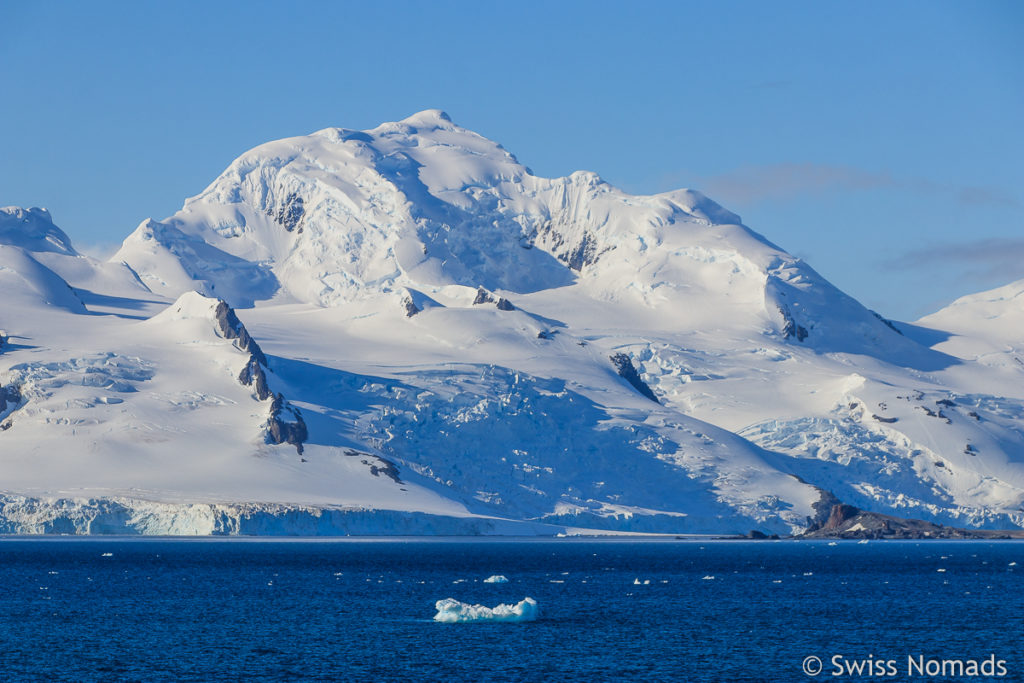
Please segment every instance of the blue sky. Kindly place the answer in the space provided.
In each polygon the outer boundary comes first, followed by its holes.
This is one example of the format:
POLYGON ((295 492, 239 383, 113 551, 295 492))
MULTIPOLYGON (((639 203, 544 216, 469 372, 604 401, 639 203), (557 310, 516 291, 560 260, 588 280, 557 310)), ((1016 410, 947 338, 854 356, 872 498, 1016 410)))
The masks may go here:
POLYGON ((649 193, 681 187, 698 189, 743 216, 745 224, 808 261, 832 282, 886 316, 912 320, 961 295, 1024 277, 1024 2, 445 2, 107 2, 85 3, 0 0, 0 93, 0 204, 47 206, 77 244, 98 247, 119 242, 145 217, 164 218, 213 180, 234 157, 262 142, 333 126, 366 128, 434 106, 446 110, 456 122, 497 140, 540 175, 554 176, 585 168, 632 192, 649 193))

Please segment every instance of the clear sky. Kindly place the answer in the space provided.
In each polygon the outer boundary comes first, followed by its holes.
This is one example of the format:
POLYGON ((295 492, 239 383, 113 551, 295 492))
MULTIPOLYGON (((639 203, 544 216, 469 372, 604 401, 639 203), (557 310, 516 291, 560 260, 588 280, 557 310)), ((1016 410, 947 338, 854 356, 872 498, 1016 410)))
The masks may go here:
POLYGON ((45 206, 78 245, 98 250, 121 241, 144 217, 165 218, 215 178, 237 155, 262 142, 334 126, 365 129, 428 108, 443 108, 458 123, 500 142, 539 175, 554 176, 585 168, 634 193, 652 193, 680 187, 696 188, 742 216, 747 225, 808 262, 841 288, 888 317, 911 320, 961 295, 1024 277, 1024 1, 761 2, 442 1, 402 2, 40 2, 0 0, 0 205, 45 206))

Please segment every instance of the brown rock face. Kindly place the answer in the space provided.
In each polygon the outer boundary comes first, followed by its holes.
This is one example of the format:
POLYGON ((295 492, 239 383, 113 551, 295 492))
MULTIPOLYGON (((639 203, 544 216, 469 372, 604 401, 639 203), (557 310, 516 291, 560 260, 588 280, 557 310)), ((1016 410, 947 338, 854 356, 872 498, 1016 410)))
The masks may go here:
POLYGON ((836 504, 831 509, 829 517, 822 528, 825 530, 837 530, 847 521, 858 515, 861 511, 857 508, 853 506, 845 504, 836 504))

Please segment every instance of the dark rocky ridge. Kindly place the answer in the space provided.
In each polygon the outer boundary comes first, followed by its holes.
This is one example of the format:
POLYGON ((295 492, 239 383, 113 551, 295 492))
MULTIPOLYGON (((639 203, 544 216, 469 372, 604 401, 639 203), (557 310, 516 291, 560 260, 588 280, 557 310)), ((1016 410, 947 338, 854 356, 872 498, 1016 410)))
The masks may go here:
POLYGON ((262 366, 267 367, 266 357, 258 345, 252 338, 231 307, 224 300, 219 300, 214 313, 219 326, 219 331, 225 339, 235 340, 235 346, 241 350, 252 354, 262 366))
POLYGON ((256 355, 250 355, 249 360, 239 375, 238 379, 241 384, 245 386, 252 386, 259 400, 265 400, 271 397, 272 393, 269 388, 263 366, 258 361, 256 355))
POLYGON ((294 445, 301 456, 304 450, 303 444, 308 438, 308 430, 300 411, 285 400, 281 393, 274 395, 268 420, 265 426, 268 442, 276 444, 288 443, 294 445))
POLYGON ((865 511, 848 504, 836 503, 831 508, 825 522, 817 522, 797 538, 866 539, 997 539, 1024 538, 1024 530, 985 530, 951 527, 922 520, 903 518, 865 511))
POLYGON ((9 385, 5 386, 0 386, 0 419, 4 420, 0 424, 0 431, 5 431, 11 427, 11 423, 10 419, 3 419, 9 417, 9 412, 13 412, 20 404, 22 399, 19 387, 15 385, 9 385))
POLYGON ((482 286, 478 286, 476 296, 472 304, 477 305, 488 303, 492 303, 495 301, 492 295, 482 286))
POLYGON ((798 342, 803 342, 808 336, 808 330, 796 322, 788 307, 780 306, 777 308, 784 318, 785 324, 782 331, 785 338, 796 338, 798 342))
POLYGON ((273 217, 286 231, 290 232, 294 231, 298 228, 297 232, 301 234, 302 230, 300 223, 305 213, 303 198, 294 192, 286 193, 285 198, 278 208, 276 214, 273 211, 273 207, 267 208, 267 213, 273 217))
POLYGON ((551 250, 555 257, 566 264, 572 271, 581 272, 584 267, 595 264, 602 255, 611 250, 611 246, 599 251, 599 243, 595 236, 588 231, 584 231, 579 243, 571 244, 556 228, 551 220, 542 225, 538 233, 539 237, 551 244, 551 250))
POLYGON ((623 353, 616 353, 609 357, 615 367, 619 376, 623 378, 641 394, 656 403, 660 403, 657 397, 648 385, 643 380, 633 364, 629 356, 623 353))
POLYGON ((421 308, 417 307, 411 296, 407 295, 401 301, 405 314, 405 316, 410 318, 421 312, 421 308))
POLYGON ((888 327, 893 331, 902 336, 904 336, 902 332, 897 328, 893 322, 885 318, 873 310, 869 311, 872 315, 888 327))
POLYGON ((269 417, 264 426, 267 442, 274 444, 288 443, 295 446, 299 454, 303 453, 303 444, 308 438, 308 429, 298 408, 290 405, 281 393, 274 394, 270 389, 266 374, 269 370, 266 357, 259 346, 251 336, 232 308, 220 299, 214 311, 220 334, 226 339, 233 340, 236 348, 249 354, 249 359, 237 378, 243 386, 252 386, 259 401, 272 399, 269 417))
POLYGON ((515 310, 514 305, 507 299, 503 297, 499 297, 495 299, 494 295, 483 287, 479 285, 472 305, 477 305, 494 303, 499 310, 506 311, 510 311, 515 310))
POLYGON ((361 463, 368 466, 373 476, 384 476, 399 484, 404 484, 400 477, 399 469, 393 462, 382 457, 350 449, 345 451, 345 455, 355 457, 361 457, 361 463))

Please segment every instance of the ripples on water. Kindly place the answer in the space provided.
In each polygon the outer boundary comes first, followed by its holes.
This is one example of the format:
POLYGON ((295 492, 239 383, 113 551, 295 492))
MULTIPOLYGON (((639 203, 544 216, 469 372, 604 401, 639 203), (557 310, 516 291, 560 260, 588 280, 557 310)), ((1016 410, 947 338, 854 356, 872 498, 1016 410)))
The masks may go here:
POLYGON ((829 676, 828 657, 905 659, 909 655, 982 659, 992 653, 1007 661, 1008 680, 1024 680, 1024 569, 1024 544, 1009 542, 873 542, 869 544, 809 542, 414 541, 356 542, 74 539, 18 540, 0 540, 1 651, 3 680, 76 681, 512 680, 603 681, 809 680, 799 670, 804 656, 817 655, 827 662, 821 680, 854 680, 829 676), (435 602, 445 598, 489 606, 517 603, 528 595, 539 603, 543 617, 530 623, 443 624, 433 621, 435 602), (507 575, 508 583, 484 583, 492 575, 507 575))

